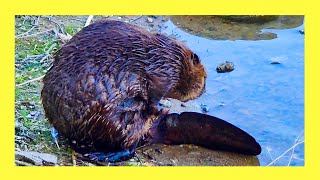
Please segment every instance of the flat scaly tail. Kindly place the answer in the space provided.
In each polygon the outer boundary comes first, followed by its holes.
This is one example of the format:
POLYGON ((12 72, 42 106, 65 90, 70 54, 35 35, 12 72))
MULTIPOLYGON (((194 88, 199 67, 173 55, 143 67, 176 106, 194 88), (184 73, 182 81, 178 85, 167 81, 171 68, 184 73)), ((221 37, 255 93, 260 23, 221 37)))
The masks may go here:
POLYGON ((158 124, 152 128, 152 140, 154 143, 175 144, 194 144, 211 149, 229 151, 243 154, 252 155, 259 155, 261 152, 261 147, 252 136, 247 133, 239 128, 219 118, 204 114, 193 112, 184 112, 180 114, 175 113, 166 115, 160 119, 158 124))

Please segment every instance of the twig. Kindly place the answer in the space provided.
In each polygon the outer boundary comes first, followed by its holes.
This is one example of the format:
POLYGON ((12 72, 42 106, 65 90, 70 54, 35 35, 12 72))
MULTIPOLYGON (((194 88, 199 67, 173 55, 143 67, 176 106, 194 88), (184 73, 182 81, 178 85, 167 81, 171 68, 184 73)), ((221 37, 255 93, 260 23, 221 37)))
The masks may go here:
POLYGON ((141 166, 143 164, 141 159, 138 153, 136 152, 135 151, 135 156, 140 164, 141 166))
POLYGON ((64 31, 64 29, 60 24, 50 18, 53 18, 50 16, 42 16, 46 18, 47 18, 49 22, 53 22, 54 24, 58 26, 62 34, 66 34, 64 31))
POLYGON ((32 34, 24 36, 19 36, 17 37, 16 35, 16 39, 27 38, 39 35, 40 34, 49 33, 47 32, 53 31, 53 28, 45 31, 44 31, 32 34))
POLYGON ((93 15, 92 15, 88 16, 88 17, 84 26, 85 27, 89 25, 93 18, 93 15))
POLYGON ((83 23, 83 19, 78 18, 74 17, 73 17, 70 19, 81 22, 83 23))
MULTIPOLYGON (((287 165, 288 166, 289 166, 292 160, 295 150, 295 148, 293 148, 289 161, 287 165)), ((301 134, 302 135, 304 131, 303 129, 299 134, 295 140, 295 145, 297 143, 300 138, 301 134)))
POLYGON ((19 166, 35 166, 33 164, 27 163, 22 161, 16 160, 15 159, 15 164, 19 166))
POLYGON ((16 85, 18 87, 20 87, 26 84, 37 81, 42 79, 45 75, 43 75, 41 76, 30 80, 16 85))
POLYGON ((297 146, 302 143, 304 143, 304 141, 301 141, 295 144, 290 148, 288 149, 282 154, 273 161, 266 166, 268 166, 272 165, 274 163, 282 157, 288 152, 297 146))
POLYGON ((34 20, 34 25, 38 26, 39 24, 40 16, 37 16, 37 20, 34 20))
POLYGON ((269 150, 269 147, 266 148, 269 155, 272 161, 274 160, 269 150))
POLYGON ((45 53, 44 57, 41 58, 40 63, 42 63, 46 57, 47 58, 50 54, 50 53, 52 50, 56 45, 56 43, 54 43, 54 45, 53 43, 45 53))
POLYGON ((28 31, 15 36, 15 38, 21 37, 27 34, 33 30, 36 26, 32 26, 28 31))
POLYGON ((77 166, 76 157, 75 152, 76 151, 72 150, 72 160, 73 166, 77 166))
POLYGON ((130 20, 130 22, 133 22, 141 18, 142 16, 141 14, 140 16, 134 19, 130 20))
POLYGON ((36 55, 32 55, 28 56, 25 58, 20 61, 25 61, 29 59, 35 59, 41 56, 43 56, 43 54, 40 54, 36 55))
MULTIPOLYGON (((15 85, 18 87, 20 87, 26 84, 36 81, 40 80, 46 75, 41 75, 43 76, 38 77, 22 83, 15 85)), ((40 63, 46 58, 50 55, 50 53, 52 50, 56 45, 56 43, 54 43, 54 45, 53 43, 45 53, 44 56, 40 61, 40 63)), ((50 68, 51 67, 47 68, 50 69, 50 68)))

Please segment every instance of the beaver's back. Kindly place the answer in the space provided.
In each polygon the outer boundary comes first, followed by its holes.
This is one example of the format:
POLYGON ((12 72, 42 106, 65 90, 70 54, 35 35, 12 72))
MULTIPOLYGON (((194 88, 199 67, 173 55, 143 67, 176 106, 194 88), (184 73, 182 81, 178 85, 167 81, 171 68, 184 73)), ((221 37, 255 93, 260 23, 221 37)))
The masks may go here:
POLYGON ((95 23, 86 27, 78 33, 56 53, 53 66, 43 79, 44 86, 42 92, 44 110, 49 121, 56 129, 78 145, 88 145, 94 147, 101 146, 102 149, 115 150, 134 145, 147 131, 155 117, 150 106, 151 101, 149 91, 150 87, 164 91, 173 83, 179 79, 181 60, 190 51, 173 40, 163 35, 150 33, 138 27, 126 23, 115 21, 107 21, 95 23))

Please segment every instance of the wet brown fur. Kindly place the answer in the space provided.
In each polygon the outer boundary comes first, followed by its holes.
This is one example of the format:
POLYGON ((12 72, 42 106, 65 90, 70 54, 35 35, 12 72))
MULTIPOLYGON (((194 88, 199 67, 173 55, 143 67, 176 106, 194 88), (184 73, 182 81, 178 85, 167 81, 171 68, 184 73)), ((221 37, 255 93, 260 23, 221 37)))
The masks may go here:
POLYGON ((88 151, 117 151, 134 147, 147 132, 160 114, 155 107, 162 97, 170 97, 185 101, 196 98, 204 92, 206 73, 197 55, 181 43, 167 36, 157 33, 151 33, 134 25, 117 21, 106 21, 92 24, 86 27, 77 34, 55 54, 53 66, 48 72, 43 80, 44 85, 41 95, 46 116, 51 124, 79 148, 88 151))

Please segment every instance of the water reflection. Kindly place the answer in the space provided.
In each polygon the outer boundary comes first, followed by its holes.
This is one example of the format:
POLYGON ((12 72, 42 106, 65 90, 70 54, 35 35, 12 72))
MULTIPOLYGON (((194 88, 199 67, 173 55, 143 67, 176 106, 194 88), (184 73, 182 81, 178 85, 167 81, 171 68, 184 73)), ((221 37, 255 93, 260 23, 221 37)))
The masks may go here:
POLYGON ((277 37, 276 33, 268 32, 262 32, 261 29, 283 29, 294 28, 302 25, 303 21, 303 16, 171 16, 171 19, 174 24, 183 30, 195 35, 212 39, 221 40, 262 40, 273 39, 277 37))

